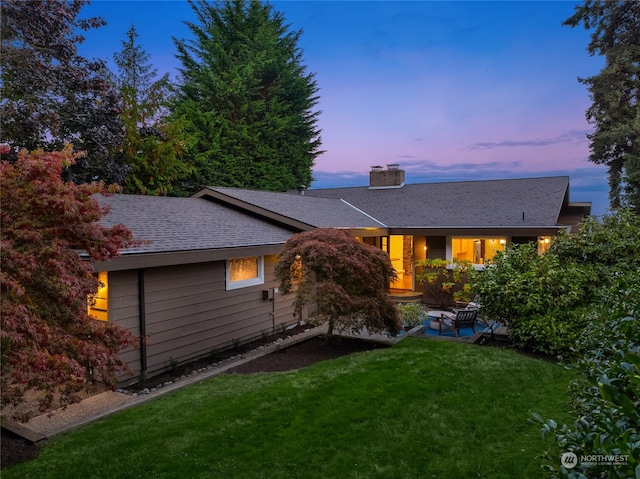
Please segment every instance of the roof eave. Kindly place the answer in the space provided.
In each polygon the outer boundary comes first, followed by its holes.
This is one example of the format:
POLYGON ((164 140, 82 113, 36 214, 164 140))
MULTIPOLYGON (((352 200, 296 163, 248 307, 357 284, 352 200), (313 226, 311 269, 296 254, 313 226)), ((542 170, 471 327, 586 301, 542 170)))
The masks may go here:
MULTIPOLYGON (((100 261, 92 263, 94 271, 115 271, 139 269, 164 266, 170 266, 226 260, 230 258, 246 256, 259 256, 277 254, 281 251, 284 242, 262 245, 231 247, 212 249, 154 252, 129 252, 125 251, 107 261, 100 261)), ((84 260, 89 260, 88 255, 85 253, 80 255, 84 260)))
POLYGON ((436 236, 467 235, 492 235, 511 236, 516 235, 529 236, 556 235, 559 231, 568 228, 564 225, 549 225, 539 226, 523 225, 521 226, 494 226, 490 227, 482 226, 465 226, 453 227, 449 226, 419 227, 412 227, 406 226, 389 228, 389 234, 402 234, 413 235, 436 236))

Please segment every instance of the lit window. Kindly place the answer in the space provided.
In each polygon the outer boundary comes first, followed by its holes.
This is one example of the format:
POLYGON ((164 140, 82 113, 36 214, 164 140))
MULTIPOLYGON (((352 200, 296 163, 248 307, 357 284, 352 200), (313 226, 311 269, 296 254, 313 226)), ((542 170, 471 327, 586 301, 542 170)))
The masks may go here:
POLYGON ((538 254, 542 255, 543 254, 548 250, 551 244, 551 237, 549 236, 539 236, 538 239, 538 254))
POLYGON ((227 290, 240 288, 262 284, 264 283, 263 272, 263 257, 251 257, 235 258, 227 260, 227 290))
POLYGON ((96 275, 99 282, 98 289, 96 293, 88 298, 88 314, 94 319, 102 321, 108 321, 108 272, 100 272, 96 275))
POLYGON ((506 244, 506 238, 468 238, 454 237, 452 240, 452 261, 469 261, 474 264, 483 264, 492 259, 497 251, 504 251, 506 244))

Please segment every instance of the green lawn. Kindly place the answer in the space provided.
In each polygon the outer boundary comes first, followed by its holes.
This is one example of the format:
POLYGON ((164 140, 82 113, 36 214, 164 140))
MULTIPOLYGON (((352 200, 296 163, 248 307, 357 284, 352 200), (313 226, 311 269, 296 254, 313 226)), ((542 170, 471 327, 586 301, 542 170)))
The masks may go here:
POLYGON ((568 402, 567 387, 574 374, 551 362, 534 359, 506 350, 442 341, 409 338, 392 347, 324 362, 303 370, 245 376, 221 376, 184 389, 49 441, 37 460, 2 471, 2 479, 21 478, 244 478, 384 478, 543 478, 539 456, 553 444, 550 439, 543 443, 538 426, 528 422, 531 410, 558 420, 567 420, 568 402))

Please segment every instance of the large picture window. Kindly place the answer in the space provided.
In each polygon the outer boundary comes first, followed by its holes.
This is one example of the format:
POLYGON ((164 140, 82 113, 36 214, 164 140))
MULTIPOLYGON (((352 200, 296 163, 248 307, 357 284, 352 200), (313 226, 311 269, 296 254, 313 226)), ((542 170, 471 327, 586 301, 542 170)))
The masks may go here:
POLYGON ((483 264, 492 259, 497 251, 504 251, 506 244, 506 238, 475 238, 453 237, 451 245, 452 257, 453 262, 466 260, 474 264, 483 264))
POLYGON ((91 317, 97 320, 104 321, 108 321, 108 272, 100 272, 96 275, 99 282, 98 289, 96 293, 88 298, 88 312, 91 317))
POLYGON ((226 281, 228 290, 263 284, 264 283, 263 264, 263 257, 254 256, 250 257, 234 258, 227 260, 227 276, 226 281))

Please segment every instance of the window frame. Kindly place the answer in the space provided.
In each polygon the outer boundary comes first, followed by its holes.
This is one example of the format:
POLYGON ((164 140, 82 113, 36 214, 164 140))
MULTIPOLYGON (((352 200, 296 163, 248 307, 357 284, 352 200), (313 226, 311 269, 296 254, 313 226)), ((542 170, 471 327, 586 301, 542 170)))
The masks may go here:
POLYGON ((90 294, 87 299, 87 310, 88 314, 93 320, 105 322, 109 322, 109 273, 106 271, 101 271, 94 274, 100 283, 98 289, 94 294, 90 294), (104 304, 105 308, 95 308, 96 304, 104 304))
POLYGON ((247 256, 228 258, 225 262, 225 270, 226 290, 233 290, 255 286, 264 284, 264 256, 252 255, 254 256, 247 256), (238 281, 231 281, 231 265, 233 260, 243 259, 246 258, 256 258, 258 268, 257 277, 238 281))
MULTIPOLYGON (((502 247, 502 251, 504 251, 509 243, 510 239, 508 236, 495 236, 491 237, 487 236, 463 236, 459 235, 455 236, 447 236, 447 259, 453 263, 457 262, 454 258, 453 244, 455 239, 474 240, 484 241, 489 240, 497 240, 502 247)), ((487 261, 482 262, 484 263, 477 263, 471 262, 472 266, 477 270, 483 270, 487 261)))

